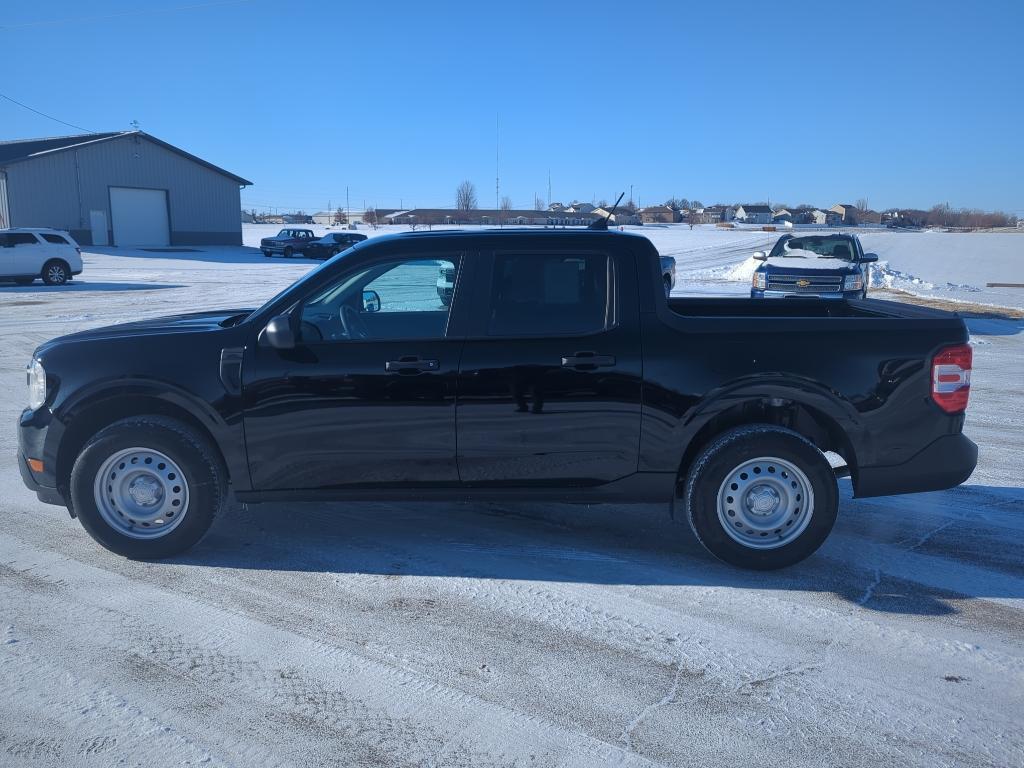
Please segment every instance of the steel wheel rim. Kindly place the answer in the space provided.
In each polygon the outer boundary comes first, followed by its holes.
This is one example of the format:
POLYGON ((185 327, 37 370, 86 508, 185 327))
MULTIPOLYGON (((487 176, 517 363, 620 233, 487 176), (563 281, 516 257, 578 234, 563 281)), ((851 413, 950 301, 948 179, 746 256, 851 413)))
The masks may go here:
POLYGON ((717 499, 717 510, 720 523, 730 538, 747 548, 762 550, 776 549, 795 541, 806 529, 812 518, 814 506, 813 488, 807 475, 793 463, 777 457, 759 457, 741 463, 727 474, 720 487, 717 499))
POLYGON ((50 281, 56 283, 61 283, 65 281, 66 275, 64 268, 59 265, 51 265, 47 271, 47 275, 50 281))
POLYGON ((94 482, 94 499, 101 517, 115 531, 130 538, 146 540, 160 538, 167 535, 181 524, 188 511, 189 491, 186 478, 177 463, 165 454, 149 448, 135 447, 118 451, 106 459, 96 474, 94 482))

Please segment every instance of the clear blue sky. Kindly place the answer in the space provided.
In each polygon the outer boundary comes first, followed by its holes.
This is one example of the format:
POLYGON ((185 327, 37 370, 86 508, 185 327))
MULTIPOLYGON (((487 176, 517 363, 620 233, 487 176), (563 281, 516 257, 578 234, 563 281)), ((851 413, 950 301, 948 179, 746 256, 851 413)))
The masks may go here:
MULTIPOLYGON (((0 91, 43 112, 92 130, 127 129, 134 118, 144 130, 256 182, 242 197, 244 206, 317 209, 342 203, 348 184, 353 207, 448 206, 461 179, 475 181, 482 206, 494 206, 495 116, 500 115, 500 184, 517 206, 530 207, 535 192, 546 198, 549 169, 555 200, 611 198, 632 184, 642 205, 678 195, 712 202, 773 201, 827 205, 867 197, 872 207, 951 205, 1024 212, 1024 2, 761 2, 409 3, 261 0, 207 5, 211 0, 54 0, 46 3, 6 3, 0 25, 5 75, 0 91), (179 9, 134 14, 138 8, 179 9)), ((60 135, 74 131, 0 99, 0 139, 60 135)))

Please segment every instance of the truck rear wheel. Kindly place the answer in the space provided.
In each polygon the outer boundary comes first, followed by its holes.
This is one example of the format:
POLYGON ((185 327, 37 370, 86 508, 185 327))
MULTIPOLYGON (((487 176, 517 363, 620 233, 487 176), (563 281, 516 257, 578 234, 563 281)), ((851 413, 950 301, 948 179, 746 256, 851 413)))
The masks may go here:
POLYGON ((835 522, 838 510, 838 489, 834 473, 827 459, 812 443, 793 431, 772 425, 750 425, 731 430, 715 438, 698 456, 686 480, 684 495, 689 523, 700 543, 719 559, 739 567, 760 570, 780 569, 800 562, 817 550, 826 539, 835 522))
POLYGON ((101 545, 112 552, 133 559, 158 559, 182 553, 199 541, 208 530, 226 495, 226 480, 219 457, 206 439, 183 422, 160 416, 141 416, 121 420, 100 431, 85 446, 78 456, 71 473, 70 492, 73 509, 86 531, 101 545))

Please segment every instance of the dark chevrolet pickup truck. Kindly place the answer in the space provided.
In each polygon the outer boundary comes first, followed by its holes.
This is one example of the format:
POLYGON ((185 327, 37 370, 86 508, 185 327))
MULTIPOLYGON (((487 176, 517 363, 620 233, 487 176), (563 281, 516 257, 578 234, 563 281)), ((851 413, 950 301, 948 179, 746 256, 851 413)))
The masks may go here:
POLYGON ((834 524, 838 506, 837 476, 850 473, 856 496, 873 496, 948 488, 964 481, 976 465, 977 447, 962 434, 970 382, 971 353, 963 320, 946 312, 875 300, 785 302, 742 298, 666 298, 658 254, 647 238, 616 232, 423 232, 372 239, 328 261, 258 309, 197 313, 101 328, 53 340, 37 348, 29 368, 30 407, 20 416, 19 463, 24 481, 44 501, 66 505, 102 546, 132 558, 156 558, 180 553, 201 539, 230 490, 241 501, 355 499, 535 499, 596 502, 662 501, 715 556, 736 565, 767 570, 794 564, 818 549, 834 524), (450 306, 437 298, 437 270, 448 267, 456 274, 450 306))

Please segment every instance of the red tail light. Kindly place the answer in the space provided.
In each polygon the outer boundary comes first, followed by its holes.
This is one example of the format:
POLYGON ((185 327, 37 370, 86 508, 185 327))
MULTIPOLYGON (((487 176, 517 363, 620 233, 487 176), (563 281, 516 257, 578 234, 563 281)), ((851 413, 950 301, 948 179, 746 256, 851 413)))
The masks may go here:
POLYGON ((968 344, 942 348, 932 359, 931 370, 931 397, 942 410, 948 413, 959 413, 966 409, 969 400, 973 350, 968 344))

